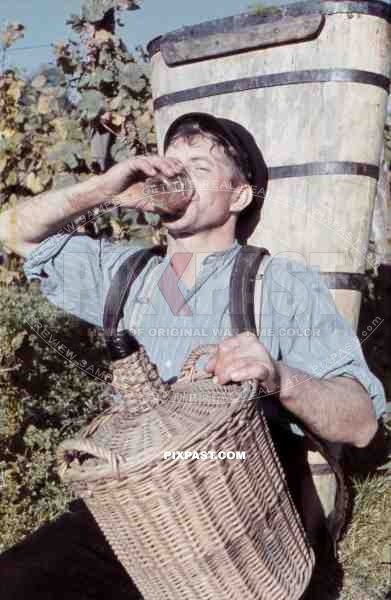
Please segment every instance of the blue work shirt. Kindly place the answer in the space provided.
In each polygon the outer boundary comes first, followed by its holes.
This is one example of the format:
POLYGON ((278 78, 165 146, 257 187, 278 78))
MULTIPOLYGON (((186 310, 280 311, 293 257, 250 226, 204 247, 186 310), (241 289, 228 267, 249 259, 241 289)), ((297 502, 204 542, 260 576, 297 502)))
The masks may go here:
MULTIPOLYGON (((290 367, 298 368, 312 376, 325 379, 337 376, 349 376, 357 379, 367 391, 373 403, 377 417, 384 413, 386 405, 384 389, 380 381, 369 369, 362 352, 360 342, 351 325, 338 311, 333 298, 317 269, 302 264, 287 257, 275 256, 266 265, 262 288, 260 340, 275 360, 279 358, 290 367)), ((119 328, 127 328, 135 335, 159 370, 160 376, 164 381, 179 375, 183 362, 192 349, 200 344, 218 343, 223 337, 235 334, 231 327, 229 312, 229 282, 234 260, 241 246, 237 240, 225 250, 197 256, 196 261, 199 265, 195 285, 189 289, 182 280, 175 281, 168 257, 153 257, 134 282, 124 309, 124 316, 119 328), (168 289, 177 286, 176 300, 167 300, 168 289)), ((24 271, 29 280, 39 278, 41 291, 49 300, 63 310, 101 328, 104 303, 113 276, 124 260, 143 246, 141 241, 132 243, 114 243, 104 238, 94 239, 84 234, 74 231, 50 235, 35 248, 24 263, 24 271)), ((206 356, 197 363, 202 367, 209 360, 206 356)))

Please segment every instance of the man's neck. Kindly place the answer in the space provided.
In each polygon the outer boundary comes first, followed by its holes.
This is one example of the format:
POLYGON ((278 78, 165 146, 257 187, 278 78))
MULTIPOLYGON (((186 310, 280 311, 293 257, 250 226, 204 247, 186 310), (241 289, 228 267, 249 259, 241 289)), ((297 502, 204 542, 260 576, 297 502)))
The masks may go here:
POLYGON ((214 236, 193 236, 185 238, 174 238, 169 235, 167 237, 167 255, 171 260, 171 264, 174 270, 183 282, 189 287, 193 287, 201 267, 201 260, 213 252, 223 251, 231 247, 234 241, 233 236, 226 236, 222 237, 214 236))

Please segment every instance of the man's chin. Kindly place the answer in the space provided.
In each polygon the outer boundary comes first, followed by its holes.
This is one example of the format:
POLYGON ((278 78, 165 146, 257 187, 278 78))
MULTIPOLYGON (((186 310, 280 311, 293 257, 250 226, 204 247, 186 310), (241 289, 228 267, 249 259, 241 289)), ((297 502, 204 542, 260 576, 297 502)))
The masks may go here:
POLYGON ((193 228, 192 228, 190 223, 183 222, 179 219, 175 219, 170 222, 164 221, 162 219, 162 225, 166 228, 167 232, 171 237, 176 238, 188 237, 194 234, 193 228))
POLYGON ((172 224, 180 226, 184 226, 186 221, 189 222, 194 221, 195 217, 196 217, 196 213, 194 213, 194 205, 191 203, 187 205, 186 204, 185 208, 173 214, 161 214, 160 218, 163 225, 168 226, 172 224), (193 217, 190 215, 193 211, 193 217))
POLYGON ((176 222, 184 216, 184 213, 178 214, 179 213, 170 215, 172 214, 161 215, 161 221, 163 224, 176 222))
POLYGON ((170 215, 161 216, 161 221, 163 226, 164 226, 169 230, 173 229, 173 230, 177 231, 185 227, 189 227, 189 219, 185 219, 186 212, 180 214, 170 215))

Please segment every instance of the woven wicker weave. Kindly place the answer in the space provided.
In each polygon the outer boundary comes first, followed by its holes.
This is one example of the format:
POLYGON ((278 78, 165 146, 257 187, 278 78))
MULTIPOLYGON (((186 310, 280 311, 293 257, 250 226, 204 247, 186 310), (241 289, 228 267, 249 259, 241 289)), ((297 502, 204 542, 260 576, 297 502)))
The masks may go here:
POLYGON ((222 385, 214 384, 209 373, 196 368, 196 362, 201 355, 216 350, 214 345, 197 347, 187 359, 177 380, 173 385, 162 383, 155 365, 151 364, 143 348, 131 355, 114 363, 114 381, 121 389, 122 399, 84 429, 79 438, 64 441, 58 449, 59 471, 61 476, 85 501, 118 557, 146 600, 292 600, 300 598, 308 583, 313 569, 314 557, 293 504, 262 412, 256 409, 257 384, 256 380, 222 385), (246 459, 164 460, 164 451, 245 451, 246 459))

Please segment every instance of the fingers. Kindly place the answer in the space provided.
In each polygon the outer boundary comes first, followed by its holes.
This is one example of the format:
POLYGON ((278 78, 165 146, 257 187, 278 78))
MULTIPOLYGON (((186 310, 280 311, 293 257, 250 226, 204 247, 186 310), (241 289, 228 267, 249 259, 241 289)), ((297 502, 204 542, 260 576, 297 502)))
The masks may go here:
POLYGON ((268 353, 255 334, 248 332, 244 332, 238 335, 226 337, 218 346, 217 350, 207 363, 206 370, 214 373, 216 380, 220 385, 231 381, 241 381, 255 377, 256 378, 263 381, 270 378, 271 372, 273 368, 268 353))
POLYGON ((217 377, 217 382, 222 385, 231 381, 242 381, 247 379, 254 378, 263 381, 270 377, 270 370, 267 365, 251 357, 242 357, 228 363, 225 363, 216 369, 215 373, 215 377, 217 377))
POLYGON ((234 360, 234 352, 240 350, 240 354, 251 355, 254 351, 254 343, 256 349, 260 344, 259 339, 255 334, 248 332, 244 332, 234 336, 226 336, 218 346, 217 350, 209 360, 205 368, 209 371, 214 371, 217 363, 224 361, 234 360))
POLYGON ((223 351, 230 351, 238 347, 243 347, 245 348, 255 343, 259 344, 259 340, 256 334, 249 331, 245 331, 241 333, 233 336, 228 336, 222 339, 224 340, 219 344, 219 349, 223 351))
POLYGON ((116 196, 116 197, 112 199, 115 206, 119 206, 125 208, 139 209, 146 211, 153 211, 153 204, 148 196, 144 196, 142 189, 136 190, 132 187, 130 187, 116 196))
POLYGON ((206 365, 206 370, 209 372, 214 372, 215 370, 216 365, 217 361, 217 353, 216 353, 209 359, 206 365))
POLYGON ((153 176, 162 173, 168 177, 174 177, 184 169, 184 166, 178 159, 161 157, 157 155, 145 155, 147 156, 142 156, 132 159, 132 163, 133 167, 142 171, 149 176, 153 176))
POLYGON ((238 382, 254 378, 260 381, 266 381, 270 376, 270 372, 269 368, 265 365, 259 363, 252 360, 249 360, 235 366, 228 372, 227 376, 233 381, 238 381, 238 382))
POLYGON ((215 372, 216 366, 223 360, 226 360, 225 353, 231 352, 235 348, 239 348, 239 343, 237 339, 238 336, 230 336, 225 338, 218 346, 216 351, 208 361, 206 365, 206 370, 210 372, 215 372), (223 359, 223 354, 225 358, 223 359))
POLYGON ((134 159, 130 159, 132 160, 132 167, 135 171, 139 170, 143 172, 145 174, 149 176, 153 176, 157 174, 157 170, 156 169, 151 162, 144 157, 138 157, 134 159))
POLYGON ((158 155, 140 155, 120 162, 109 170, 105 176, 107 183, 108 194, 113 200, 113 196, 118 196, 117 203, 121 206, 146 211, 155 212, 155 206, 151 199, 151 194, 145 192, 144 184, 143 180, 147 177, 152 177, 163 174, 168 177, 175 177, 184 169, 184 165, 178 159, 172 158, 163 158, 158 155), (139 182, 142 187, 137 189, 133 186, 139 182))
POLYGON ((231 351, 217 351, 213 356, 207 363, 206 367, 209 372, 213 372, 217 375, 225 369, 233 367, 237 364, 239 360, 244 359, 248 359, 250 358, 255 359, 254 352, 249 348, 245 349, 238 347, 231 351))

